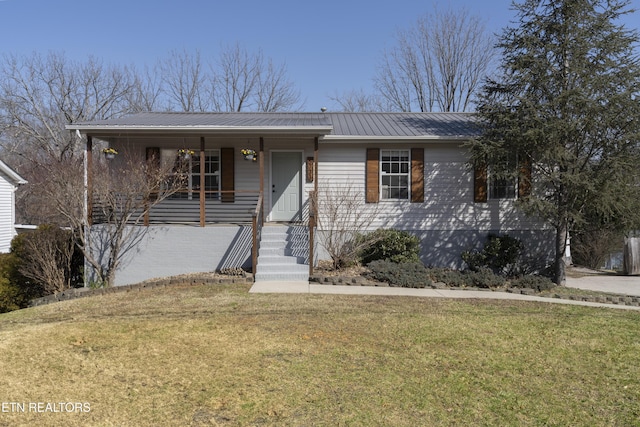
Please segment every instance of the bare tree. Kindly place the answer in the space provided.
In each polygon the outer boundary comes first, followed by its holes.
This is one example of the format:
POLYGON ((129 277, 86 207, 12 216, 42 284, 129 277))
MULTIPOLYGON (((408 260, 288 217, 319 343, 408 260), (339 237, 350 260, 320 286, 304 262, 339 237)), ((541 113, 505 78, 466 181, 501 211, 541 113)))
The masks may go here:
POLYGON ((172 164, 163 164, 157 159, 144 160, 129 153, 120 153, 118 161, 118 169, 102 160, 94 164, 93 214, 102 223, 88 227, 86 223, 86 213, 84 209, 84 179, 81 167, 62 167, 52 175, 46 190, 50 200, 55 200, 58 213, 65 218, 76 236, 77 243, 87 262, 95 272, 98 282, 108 285, 113 284, 116 271, 124 255, 136 245, 148 228, 141 226, 147 213, 156 205, 177 192, 186 188, 186 176, 172 164))
MULTIPOLYGON (((276 65, 271 59, 265 58, 261 50, 252 53, 237 43, 222 47, 218 55, 204 59, 198 51, 191 53, 185 50, 179 51, 171 51, 166 59, 159 61, 159 69, 162 76, 162 86, 159 91, 165 108, 171 111, 200 112, 209 111, 231 112, 248 111, 259 111, 263 112, 286 111, 295 108, 299 102, 300 96, 293 83, 287 76, 286 65, 276 65)), ((148 75, 145 82, 149 82, 148 75)), ((156 102, 154 106, 161 105, 156 102)))
POLYGON ((152 67, 144 66, 143 72, 139 72, 133 67, 129 69, 134 81, 134 86, 133 90, 127 93, 127 98, 131 112, 139 112, 156 111, 170 108, 167 101, 162 98, 164 88, 163 83, 163 76, 159 63, 152 67), (165 101, 165 105, 161 104, 165 101))
POLYGON ((252 108, 252 97, 257 87, 264 60, 261 50, 256 54, 250 54, 247 50, 237 44, 223 50, 217 63, 212 64, 212 72, 214 76, 213 89, 213 99, 217 111, 240 111, 252 108))
POLYGON ((36 230, 21 236, 22 240, 20 273, 30 279, 41 285, 46 294, 64 291, 72 286, 73 272, 73 263, 75 244, 71 232, 63 230, 55 226, 41 226, 36 230))
POLYGON ((361 89, 359 90, 351 90, 330 97, 331 100, 337 103, 342 111, 347 112, 380 112, 389 111, 389 107, 387 104, 386 99, 374 94, 369 94, 361 89))
POLYGON ((12 141, 13 145, 2 147, 21 154, 27 151, 31 153, 30 161, 39 161, 43 159, 68 157, 79 154, 79 141, 63 129, 66 124, 87 120, 107 119, 123 115, 129 111, 127 96, 134 84, 128 74, 115 66, 106 66, 96 59, 90 58, 85 64, 68 60, 63 54, 51 53, 46 57, 36 54, 21 57, 14 55, 4 56, 0 66, 0 119, 6 138, 5 142, 12 141))
POLYGON ((320 190, 317 203, 322 214, 318 216, 319 242, 331 258, 334 269, 339 269, 349 265, 356 261, 358 252, 376 242, 372 240, 358 239, 358 233, 366 232, 378 216, 380 204, 364 204, 364 193, 351 183, 340 185, 329 182, 319 184, 320 190))
POLYGON ((257 110, 263 112, 275 112, 288 110, 300 103, 300 95, 299 91, 295 89, 293 82, 287 77, 286 68, 284 64, 276 66, 270 58, 264 67, 259 72, 256 92, 254 96, 257 110))
POLYGON ((428 15, 418 20, 415 26, 407 30, 399 31, 397 35, 397 46, 393 49, 385 52, 375 78, 376 86, 382 96, 398 111, 412 111, 415 107, 421 111, 467 111, 472 107, 473 97, 490 69, 494 57, 493 38, 487 34, 481 21, 463 9, 454 11, 450 10, 443 12, 436 9, 433 15, 428 15))
POLYGON ((206 84, 211 78, 205 74, 202 62, 200 52, 196 51, 192 54, 185 50, 180 51, 174 50, 169 53, 168 58, 160 62, 160 67, 164 90, 168 104, 168 109, 172 111, 193 112, 199 112, 208 111, 211 106, 209 101, 209 97, 205 90, 206 84))
POLYGON ((52 203, 41 190, 49 179, 49 173, 63 165, 78 159, 82 151, 83 143, 64 129, 66 124, 80 121, 106 119, 121 116, 131 111, 128 97, 136 85, 133 73, 116 66, 106 65, 93 58, 80 62, 70 60, 61 53, 51 53, 45 56, 35 53, 29 56, 5 55, 0 62, 0 128, 4 137, 0 141, 4 155, 21 174, 29 179, 30 185, 22 187, 17 194, 17 213, 20 220, 32 223, 48 223, 61 224, 60 218, 53 215, 52 203))

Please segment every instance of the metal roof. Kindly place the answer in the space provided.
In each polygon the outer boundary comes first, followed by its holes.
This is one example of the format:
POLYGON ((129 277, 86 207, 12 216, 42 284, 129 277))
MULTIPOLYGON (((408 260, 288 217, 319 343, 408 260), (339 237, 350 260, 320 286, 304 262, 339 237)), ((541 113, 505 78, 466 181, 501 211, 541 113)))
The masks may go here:
POLYGON ((148 112, 112 119, 69 124, 65 128, 91 134, 100 133, 105 134, 143 132, 189 132, 212 133, 285 133, 310 134, 322 136, 324 140, 389 139, 397 138, 424 139, 467 139, 478 134, 473 114, 469 113, 286 113, 253 113, 249 112, 227 113, 166 113, 148 112))
POLYGON ((325 138, 330 139, 353 138, 362 136, 384 138, 394 137, 419 138, 435 138, 450 139, 469 138, 478 135, 478 129, 475 123, 474 115, 470 113, 326 113, 331 119, 333 126, 333 132, 325 138))

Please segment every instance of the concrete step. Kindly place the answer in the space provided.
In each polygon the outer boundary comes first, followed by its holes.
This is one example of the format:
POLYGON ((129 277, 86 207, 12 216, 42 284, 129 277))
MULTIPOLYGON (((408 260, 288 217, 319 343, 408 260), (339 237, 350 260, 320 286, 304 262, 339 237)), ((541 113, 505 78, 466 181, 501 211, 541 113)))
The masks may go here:
POLYGON ((288 264, 284 263, 272 264, 260 264, 260 261, 258 264, 258 273, 280 273, 287 274, 308 273, 309 269, 308 265, 300 264, 288 264))
POLYGON ((296 265, 300 264, 304 264, 305 260, 303 257, 290 256, 284 255, 264 255, 260 254, 259 257, 259 266, 268 265, 281 264, 288 265, 292 264, 296 265))
POLYGON ((309 278, 308 271, 305 273, 286 273, 270 272, 268 273, 258 272, 255 277, 255 282, 271 282, 275 281, 280 282, 308 282, 309 278))
POLYGON ((307 230, 303 227, 273 226, 264 226, 262 230, 255 281, 308 281, 308 266, 306 262, 308 243, 307 230))

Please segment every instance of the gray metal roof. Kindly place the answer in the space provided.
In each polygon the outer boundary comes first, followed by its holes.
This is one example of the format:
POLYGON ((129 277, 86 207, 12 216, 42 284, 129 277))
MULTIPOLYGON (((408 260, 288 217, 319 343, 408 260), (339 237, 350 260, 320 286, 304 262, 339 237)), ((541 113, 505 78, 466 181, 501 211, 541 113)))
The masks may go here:
POLYGON ((331 119, 333 126, 333 132, 326 137, 330 139, 344 137, 356 137, 360 136, 373 137, 409 137, 432 138, 469 138, 478 135, 478 129, 475 123, 473 114, 467 113, 326 113, 331 119))
POLYGON ((384 139, 395 138, 458 139, 469 138, 478 135, 478 129, 475 125, 473 114, 469 113, 286 113, 160 113, 151 112, 137 114, 115 119, 74 123, 66 126, 67 129, 81 131, 85 133, 162 132, 239 133, 245 132, 260 133, 280 133, 285 132, 321 135, 327 140, 378 138, 384 139))

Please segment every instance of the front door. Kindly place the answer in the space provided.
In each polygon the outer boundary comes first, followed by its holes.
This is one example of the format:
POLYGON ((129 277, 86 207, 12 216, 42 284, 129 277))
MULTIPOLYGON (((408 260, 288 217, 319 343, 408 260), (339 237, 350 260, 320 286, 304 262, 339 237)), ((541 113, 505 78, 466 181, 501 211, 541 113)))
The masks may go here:
POLYGON ((271 169, 272 183, 271 203, 272 207, 271 212, 271 221, 296 221, 300 220, 302 180, 302 156, 301 152, 277 152, 271 152, 271 169))

